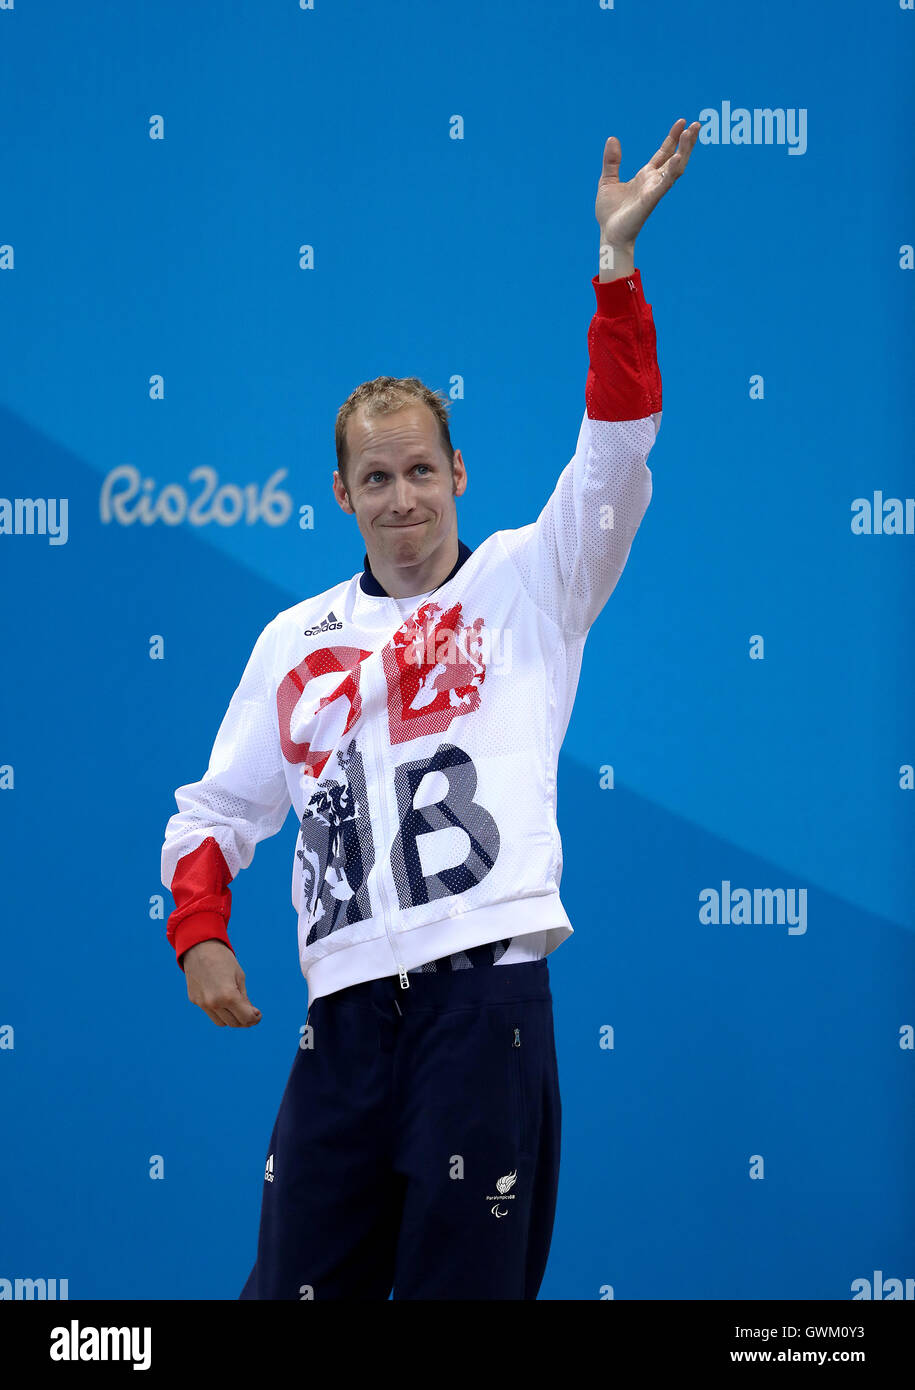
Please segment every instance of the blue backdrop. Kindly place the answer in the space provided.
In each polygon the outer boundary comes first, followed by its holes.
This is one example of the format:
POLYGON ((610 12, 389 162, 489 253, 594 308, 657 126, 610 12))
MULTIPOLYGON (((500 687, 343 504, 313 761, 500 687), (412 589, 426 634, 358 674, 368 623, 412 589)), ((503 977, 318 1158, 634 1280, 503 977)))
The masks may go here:
POLYGON ((591 632, 558 778, 564 902, 576 932, 550 959, 563 1104, 563 1158, 556 1226, 542 1299, 833 1299, 915 1293, 913 529, 865 533, 856 499, 912 499, 912 7, 904 0, 834 4, 526 3, 211 3, 0 0, 0 323, 0 559, 3 593, 0 855, 0 1280, 65 1280, 69 1298, 236 1298, 255 1256, 264 1153, 308 1006, 288 888, 294 816, 233 885, 232 939, 263 1022, 253 1030, 218 1029, 191 1003, 168 942, 158 857, 176 786, 198 778, 256 636, 277 611, 362 569, 363 540, 331 496, 334 413, 360 381, 412 374, 452 395, 452 436, 469 469, 458 532, 468 544, 534 519, 574 450, 582 410, 599 236, 593 204, 606 135, 622 140, 622 178, 632 178, 680 116, 704 124, 685 176, 649 218, 635 251, 657 328, 665 419, 650 461, 655 492, 620 584, 591 632), (803 921, 707 922, 703 897, 725 888, 793 893, 803 921), (66 528, 28 535, 15 499, 67 499, 66 528))

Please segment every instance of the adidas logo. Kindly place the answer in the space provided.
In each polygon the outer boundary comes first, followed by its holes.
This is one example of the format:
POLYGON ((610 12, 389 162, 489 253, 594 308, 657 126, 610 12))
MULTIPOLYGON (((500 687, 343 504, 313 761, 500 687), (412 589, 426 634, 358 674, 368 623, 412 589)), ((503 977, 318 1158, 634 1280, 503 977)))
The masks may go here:
POLYGON ((274 1156, 272 1153, 267 1159, 265 1171, 265 1181, 273 1182, 274 1178, 274 1156))
POLYGON ((321 623, 311 628, 304 630, 304 636, 318 635, 333 630, 342 629, 342 623, 331 610, 321 623))

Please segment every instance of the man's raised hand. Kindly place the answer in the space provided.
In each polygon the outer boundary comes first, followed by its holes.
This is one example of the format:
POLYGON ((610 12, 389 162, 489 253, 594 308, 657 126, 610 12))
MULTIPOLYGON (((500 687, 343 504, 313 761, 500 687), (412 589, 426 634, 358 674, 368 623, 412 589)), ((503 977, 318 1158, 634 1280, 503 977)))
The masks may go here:
POLYGON ((699 133, 699 121, 687 127, 684 117, 675 122, 666 138, 654 156, 627 182, 620 182, 621 145, 617 137, 609 136, 605 144, 602 170, 595 203, 595 214, 600 225, 602 241, 613 246, 631 248, 639 231, 653 208, 683 172, 699 133))

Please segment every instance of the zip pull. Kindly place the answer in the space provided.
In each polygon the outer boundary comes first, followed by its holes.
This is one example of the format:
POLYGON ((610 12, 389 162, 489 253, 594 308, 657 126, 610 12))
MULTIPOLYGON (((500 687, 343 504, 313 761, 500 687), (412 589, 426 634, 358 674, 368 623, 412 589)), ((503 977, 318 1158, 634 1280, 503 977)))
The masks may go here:
POLYGON ((521 1045, 520 1038, 520 1031, 518 1027, 514 1027, 514 1033, 513 1046, 518 1047, 521 1045))
POLYGON ((410 987, 407 970, 402 964, 398 962, 400 981, 401 988, 406 989, 410 987))
POLYGON ((632 278, 627 277, 626 282, 630 289, 630 290, 635 291, 635 287, 634 282, 632 278))

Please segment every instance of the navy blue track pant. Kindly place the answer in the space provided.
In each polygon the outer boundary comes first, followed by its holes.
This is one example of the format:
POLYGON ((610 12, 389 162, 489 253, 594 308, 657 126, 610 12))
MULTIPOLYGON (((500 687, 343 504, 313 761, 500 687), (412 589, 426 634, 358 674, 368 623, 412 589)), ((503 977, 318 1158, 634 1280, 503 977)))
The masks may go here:
POLYGON ((561 1113, 548 965, 545 960, 410 976, 410 989, 401 989, 397 975, 361 983, 316 999, 308 1011, 312 1045, 297 1050, 265 1157, 265 1177, 256 1262, 240 1299, 360 1299, 456 1299, 536 1299, 551 1243, 559 1173, 561 1113))

